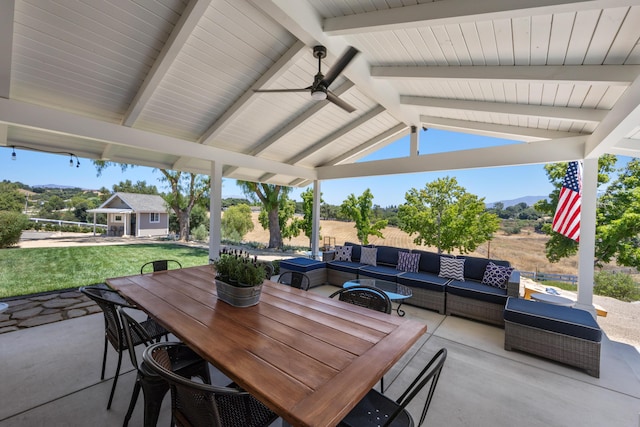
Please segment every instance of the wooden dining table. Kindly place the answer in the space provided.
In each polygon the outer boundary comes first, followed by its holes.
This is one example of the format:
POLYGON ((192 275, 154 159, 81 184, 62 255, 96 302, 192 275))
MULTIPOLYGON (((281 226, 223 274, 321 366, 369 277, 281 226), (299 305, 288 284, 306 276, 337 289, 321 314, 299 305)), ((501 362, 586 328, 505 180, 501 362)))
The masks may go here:
POLYGON ((341 302, 311 291, 307 292, 269 281, 264 282, 259 304, 246 308, 235 307, 217 299, 213 266, 201 266, 109 279, 107 283, 155 319, 209 362, 293 426, 335 426, 426 331, 426 324, 341 302))

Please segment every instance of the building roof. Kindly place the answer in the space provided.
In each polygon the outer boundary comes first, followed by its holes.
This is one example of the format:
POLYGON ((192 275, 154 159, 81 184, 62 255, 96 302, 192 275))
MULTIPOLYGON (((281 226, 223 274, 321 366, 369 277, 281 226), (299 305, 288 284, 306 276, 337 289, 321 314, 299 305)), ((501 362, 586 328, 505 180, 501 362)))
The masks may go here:
POLYGON ((118 192, 114 194, 97 209, 95 211, 98 213, 122 213, 127 212, 144 213, 153 212, 166 213, 168 209, 166 203, 162 197, 157 195, 118 192), (114 203, 119 200, 129 207, 127 208, 113 207, 114 203))
POLYGON ((211 160, 224 165, 224 177, 302 186, 313 180, 361 176, 556 162, 597 157, 604 153, 638 156, 640 152, 640 6, 637 0, 500 0, 487 2, 475 0, 407 1, 336 0, 188 0, 137 2, 114 0, 86 0, 72 8, 60 3, 37 0, 1 1, 0 7, 0 145, 73 153, 82 157, 200 173, 211 173, 211 160), (421 155, 415 143, 408 157, 363 163, 357 160, 411 132, 412 127, 442 129, 512 139, 510 145, 455 152, 433 140, 437 154, 421 155), (327 101, 314 101, 308 93, 261 93, 254 90, 307 88, 319 68, 311 49, 318 44, 328 47, 321 71, 328 72, 349 45, 361 51, 328 88, 356 110, 352 114, 327 101))

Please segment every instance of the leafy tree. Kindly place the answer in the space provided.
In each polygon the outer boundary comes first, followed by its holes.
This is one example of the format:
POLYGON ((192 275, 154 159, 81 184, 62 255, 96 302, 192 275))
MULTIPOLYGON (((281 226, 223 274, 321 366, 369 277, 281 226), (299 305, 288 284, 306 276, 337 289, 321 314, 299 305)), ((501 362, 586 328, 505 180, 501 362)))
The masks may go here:
MULTIPOLYGON (((553 163, 544 166, 547 175, 554 188, 547 199, 539 200, 534 206, 537 210, 545 213, 552 217, 555 213, 558 202, 560 190, 562 186, 567 169, 568 163, 553 163)), ((551 222, 547 222, 541 228, 543 233, 551 235, 545 246, 547 259, 553 263, 557 262, 561 259, 575 255, 578 249, 578 243, 573 240, 553 231, 551 222)), ((599 158, 598 163, 598 176, 597 181, 599 186, 609 182, 609 174, 615 170, 616 156, 607 154, 599 158)), ((596 251, 598 251, 599 242, 598 229, 596 229, 596 251)))
POLYGON ((17 244, 18 243, 23 229, 27 228, 28 224, 28 220, 26 216, 18 212, 0 211, 0 248, 6 248, 17 244))
POLYGON ((303 218, 298 222, 301 230, 302 230, 307 238, 309 238, 310 244, 310 249, 312 246, 313 218, 313 202, 314 194, 313 189, 309 188, 301 194, 303 200, 302 204, 302 208, 303 218))
MULTIPOLYGON (((301 220, 295 218, 296 206, 296 202, 288 198, 286 194, 280 197, 278 212, 278 222, 282 237, 290 239, 293 237, 297 237, 300 233, 301 227, 301 220)), ((259 215, 259 221, 264 229, 268 229, 269 225, 269 217, 266 211, 262 209, 259 215)))
POLYGON ((616 180, 609 186, 604 194, 600 197, 598 205, 596 235, 596 264, 609 263, 614 257, 619 265, 640 268, 640 159, 634 159, 629 161, 616 180))
POLYGON ((121 192, 143 194, 152 194, 156 195, 159 194, 156 186, 152 185, 147 185, 146 181, 138 181, 134 184, 129 180, 127 180, 113 185, 113 192, 121 192))
POLYGON ((262 205, 265 212, 267 227, 270 235, 268 248, 280 249, 283 245, 280 223, 279 212, 281 199, 289 193, 292 188, 273 184, 261 183, 239 180, 237 183, 242 189, 246 196, 253 201, 259 201, 262 205))
POLYGON ((22 212, 25 205, 25 196, 19 192, 19 188, 17 184, 9 183, 8 181, 0 182, 0 211, 22 212))
POLYGON ((221 221, 221 229, 222 237, 231 241, 240 242, 244 237, 246 233, 254 229, 251 213, 251 208, 246 204, 238 204, 227 208, 224 212, 221 221))
POLYGON ((499 227, 499 220, 496 215, 485 210, 484 198, 466 192, 465 188, 459 186, 455 178, 446 177, 427 184, 424 189, 418 190, 412 188, 405 195, 406 204, 400 205, 398 215, 400 222, 400 229, 411 235, 418 233, 413 242, 419 245, 434 246, 438 248, 438 253, 447 252, 457 249, 462 253, 472 252, 482 243, 491 239, 494 233, 499 227))
POLYGON ((372 222, 372 205, 373 195, 369 189, 366 189, 361 196, 356 198, 354 194, 350 194, 346 200, 342 204, 339 211, 348 218, 356 222, 355 227, 357 231, 357 236, 360 242, 364 245, 368 244, 368 237, 372 235, 377 237, 384 238, 381 232, 388 224, 388 220, 379 220, 372 222))

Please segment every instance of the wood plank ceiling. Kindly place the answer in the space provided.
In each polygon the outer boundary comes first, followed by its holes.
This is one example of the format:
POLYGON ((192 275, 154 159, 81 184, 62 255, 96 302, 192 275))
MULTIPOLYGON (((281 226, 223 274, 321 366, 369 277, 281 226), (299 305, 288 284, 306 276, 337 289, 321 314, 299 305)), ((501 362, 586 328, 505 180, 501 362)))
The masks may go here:
POLYGON ((485 2, 474 0, 103 0, 3 0, 0 5, 0 145, 70 152, 82 157, 209 174, 212 160, 223 164, 225 177, 303 186, 317 179, 553 162, 595 157, 608 153, 637 157, 640 152, 640 3, 636 0, 498 0, 485 2), (509 145, 454 152, 443 147, 438 155, 420 155, 416 148, 408 157, 374 162, 356 162, 364 156, 410 133, 412 128, 426 127, 505 138, 509 145), (356 109, 351 114, 329 102, 312 100, 309 93, 257 93, 253 90, 305 88, 312 83, 318 64, 312 53, 313 46, 322 44, 329 50, 321 66, 326 73, 349 45, 361 52, 331 86, 331 90, 356 109))

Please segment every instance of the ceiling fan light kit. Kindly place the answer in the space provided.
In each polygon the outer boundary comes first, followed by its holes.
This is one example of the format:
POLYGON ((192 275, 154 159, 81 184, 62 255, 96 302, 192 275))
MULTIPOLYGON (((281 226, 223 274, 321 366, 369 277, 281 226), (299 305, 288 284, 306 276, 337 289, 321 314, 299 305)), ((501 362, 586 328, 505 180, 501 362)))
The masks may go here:
POLYGON ((324 75, 321 70, 322 64, 322 59, 326 57, 326 47, 319 45, 313 47, 313 56, 318 59, 318 71, 314 78, 312 85, 305 88, 295 89, 278 89, 254 90, 254 92, 304 92, 309 91, 313 100, 327 100, 350 113, 356 110, 354 107, 342 100, 328 89, 333 82, 343 71, 355 57, 360 52, 355 48, 350 46, 336 62, 330 70, 324 75))

